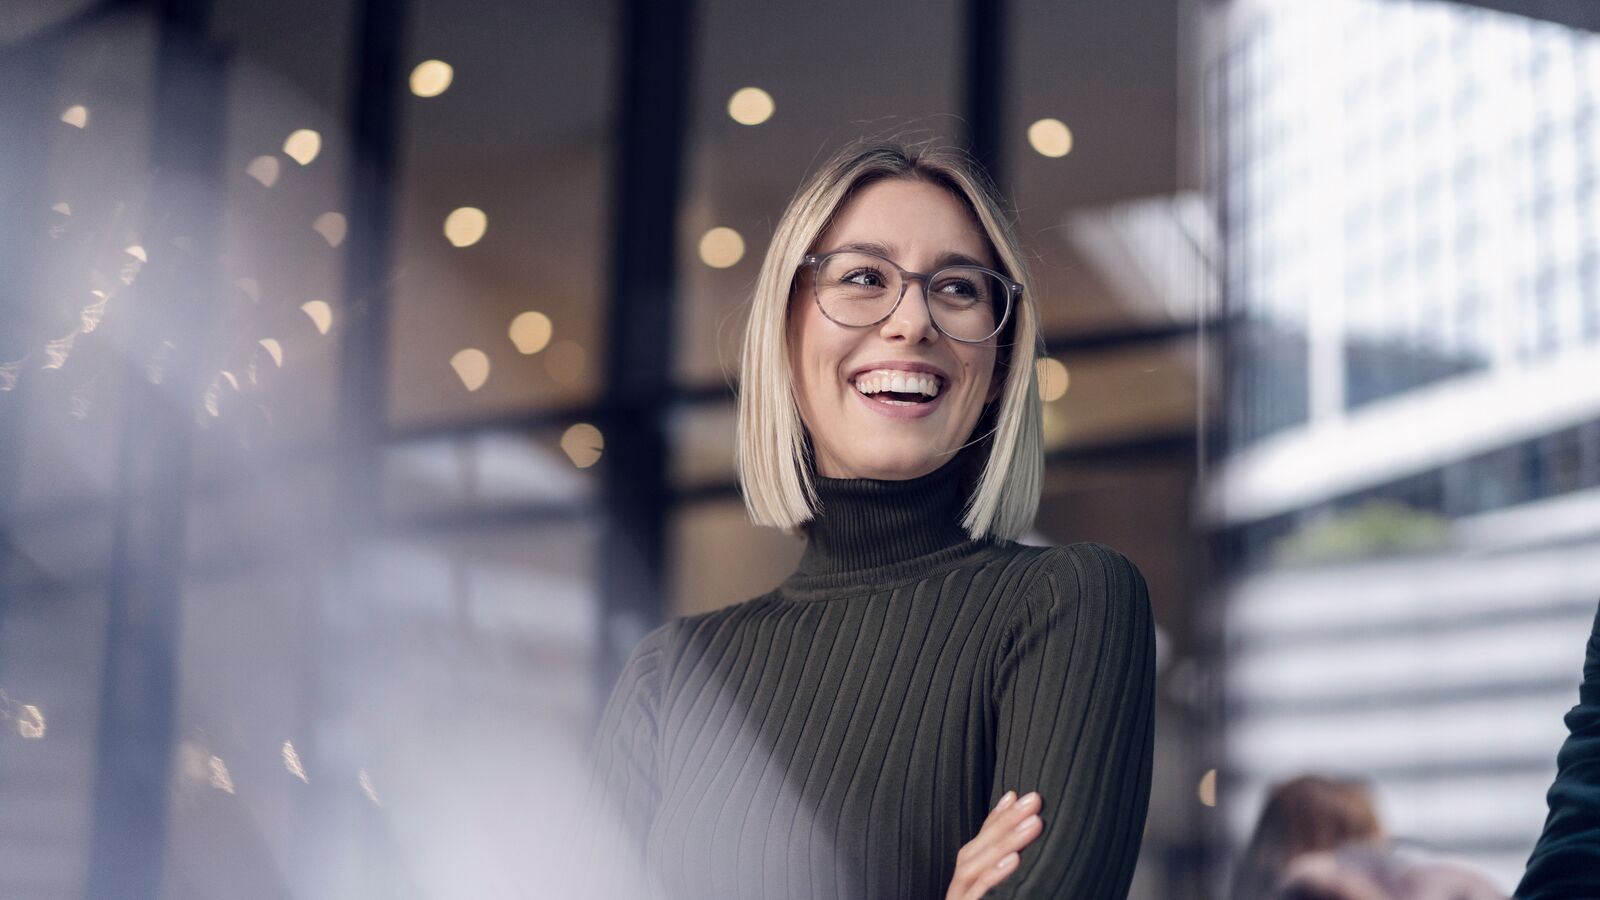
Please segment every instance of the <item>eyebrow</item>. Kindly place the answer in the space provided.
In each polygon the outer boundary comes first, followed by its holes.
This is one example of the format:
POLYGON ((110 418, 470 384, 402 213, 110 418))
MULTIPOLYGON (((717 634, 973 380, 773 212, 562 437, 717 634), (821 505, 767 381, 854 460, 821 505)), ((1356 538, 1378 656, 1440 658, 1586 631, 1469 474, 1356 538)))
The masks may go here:
MULTIPOLYGON (((876 254, 893 260, 897 257, 896 249, 889 245, 872 241, 859 241, 842 244, 829 252, 848 251, 856 251, 876 254)), ((931 271, 935 271, 952 265, 964 265, 985 268, 992 268, 989 264, 958 251, 947 251, 935 258, 931 271)))

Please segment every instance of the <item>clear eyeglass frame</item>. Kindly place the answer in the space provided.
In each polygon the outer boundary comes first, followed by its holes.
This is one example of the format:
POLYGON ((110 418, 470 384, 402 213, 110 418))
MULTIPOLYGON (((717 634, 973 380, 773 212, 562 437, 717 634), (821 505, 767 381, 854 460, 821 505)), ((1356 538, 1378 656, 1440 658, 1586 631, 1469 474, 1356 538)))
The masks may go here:
POLYGON ((948 266, 932 273, 917 273, 905 269, 892 260, 879 254, 861 250, 837 250, 823 253, 807 254, 802 258, 803 265, 812 269, 811 290, 814 301, 824 316, 842 327, 863 328, 876 326, 892 316, 904 298, 907 286, 914 280, 922 281, 924 303, 927 308, 930 322, 944 336, 954 341, 972 344, 983 343, 1001 332, 1008 322, 1016 301, 1022 295, 1024 286, 999 272, 980 266, 966 265, 948 266), (883 316, 872 322, 858 325, 841 322, 830 315, 821 301, 818 280, 824 264, 832 256, 847 254, 866 256, 882 261, 900 275, 900 287, 898 295, 883 316), (977 270, 993 277, 1005 287, 1005 305, 993 331, 981 338, 967 339, 951 335, 939 324, 932 307, 927 288, 942 274, 951 269, 977 270))

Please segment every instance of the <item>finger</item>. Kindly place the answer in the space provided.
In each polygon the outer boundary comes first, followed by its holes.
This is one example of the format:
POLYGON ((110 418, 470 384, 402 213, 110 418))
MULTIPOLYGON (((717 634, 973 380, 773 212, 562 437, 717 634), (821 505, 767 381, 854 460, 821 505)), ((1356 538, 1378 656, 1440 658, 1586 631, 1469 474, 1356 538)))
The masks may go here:
POLYGON ((1016 801, 1016 792, 1008 790, 990 812, 986 818, 985 823, 991 820, 1008 808, 1016 801))
POLYGON ((1003 881, 1015 871, 1020 860, 1020 856, 1016 851, 1003 856, 995 865, 988 867, 975 885, 976 897, 981 898, 991 889, 1003 881))
POLYGON ((1001 862, 1007 855, 1018 852, 1038 837, 1042 830, 1042 822, 1035 810, 1039 807, 1037 795, 1030 795, 990 819, 970 843, 963 847, 958 857, 957 874, 964 884, 973 884, 992 874, 988 871, 1001 862))
POLYGON ((1006 840, 1012 829, 1032 816, 1036 816, 1041 805, 1041 799, 1036 792, 1031 792, 1009 805, 1003 810, 997 808, 985 822, 980 831, 969 844, 977 845, 978 850, 985 850, 1006 840))

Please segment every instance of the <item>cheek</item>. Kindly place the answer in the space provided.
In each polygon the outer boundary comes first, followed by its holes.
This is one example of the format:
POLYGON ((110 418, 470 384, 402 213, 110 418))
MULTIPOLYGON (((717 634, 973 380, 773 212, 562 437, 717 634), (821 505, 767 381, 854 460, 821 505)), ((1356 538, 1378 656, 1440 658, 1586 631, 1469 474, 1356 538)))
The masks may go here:
POLYGON ((973 353, 964 363, 977 405, 988 402, 997 389, 996 380, 997 373, 995 367, 998 353, 992 348, 988 348, 973 353))
POLYGON ((826 339, 826 333, 813 319, 815 310, 802 304, 791 307, 788 319, 788 343, 791 377, 796 389, 802 412, 814 412, 819 404, 824 402, 832 380, 830 366, 837 366, 838 358, 829 356, 833 351, 826 339))

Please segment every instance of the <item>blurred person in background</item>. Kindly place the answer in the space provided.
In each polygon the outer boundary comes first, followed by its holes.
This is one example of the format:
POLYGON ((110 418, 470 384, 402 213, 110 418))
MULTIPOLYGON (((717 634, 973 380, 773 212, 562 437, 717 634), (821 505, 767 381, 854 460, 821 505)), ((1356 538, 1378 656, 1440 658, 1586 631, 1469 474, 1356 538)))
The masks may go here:
POLYGON ((1515 896, 1521 900, 1545 900, 1551 898, 1600 897, 1600 609, 1588 641, 1578 704, 1564 718, 1570 734, 1557 754, 1558 774, 1547 795, 1549 814, 1515 896))
POLYGON ((1235 872, 1231 895, 1234 900, 1266 900, 1273 897, 1292 864, 1304 855, 1331 851, 1354 844, 1377 844, 1386 836, 1368 786, 1360 781, 1305 774, 1274 786, 1269 792, 1255 828, 1235 872))
POLYGON ((803 897, 1123 897, 1128 893, 1148 806, 1153 748, 1153 627, 1145 580, 1128 558, 1098 542, 1046 548, 1018 544, 1038 508, 1042 471, 1041 408, 1034 366, 1043 349, 1019 245, 994 188, 966 155, 938 146, 871 142, 848 147, 802 185, 778 223, 755 287, 741 366, 737 456, 741 489, 755 523, 804 533, 807 545, 797 570, 770 593, 720 610, 667 622, 635 649, 606 707, 593 746, 592 800, 578 837, 601 861, 588 870, 597 896, 694 898, 803 897))
POLYGON ((1504 900, 1505 894, 1479 874, 1448 862, 1416 859, 1396 852, 1388 846, 1366 845, 1303 855, 1290 864, 1281 887, 1271 896, 1279 900, 1504 900))

